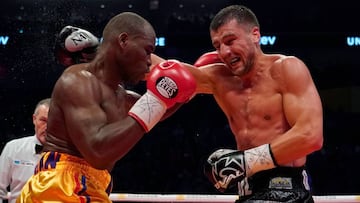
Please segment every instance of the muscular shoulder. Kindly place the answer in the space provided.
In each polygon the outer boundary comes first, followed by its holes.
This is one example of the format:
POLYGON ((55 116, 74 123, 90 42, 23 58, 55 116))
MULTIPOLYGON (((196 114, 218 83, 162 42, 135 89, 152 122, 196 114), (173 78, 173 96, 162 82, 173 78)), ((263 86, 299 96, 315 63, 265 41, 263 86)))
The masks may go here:
POLYGON ((66 84, 72 84, 72 83, 77 81, 78 80, 87 80, 94 76, 89 72, 86 69, 86 65, 84 64, 78 64, 73 66, 72 66, 65 70, 61 76, 60 79, 60 81, 65 83, 66 84))
POLYGON ((299 65, 299 63, 303 63, 300 59, 295 56, 280 55, 280 54, 278 55, 274 55, 275 63, 274 62, 275 67, 278 66, 282 68, 290 68, 288 67, 299 65))
POLYGON ((271 74, 274 79, 281 83, 282 86, 285 87, 289 86, 291 84, 297 84, 297 81, 300 81, 309 78, 310 75, 307 67, 302 60, 294 56, 276 55, 276 57, 272 66, 271 67, 271 74))
POLYGON ((89 96, 95 91, 92 91, 100 85, 96 77, 85 69, 85 64, 80 64, 82 65, 77 65, 69 67, 60 77, 57 82, 54 89, 54 97, 59 96, 62 98, 66 98, 66 100, 70 100, 75 97, 76 99, 81 98, 81 96, 87 95, 89 96))

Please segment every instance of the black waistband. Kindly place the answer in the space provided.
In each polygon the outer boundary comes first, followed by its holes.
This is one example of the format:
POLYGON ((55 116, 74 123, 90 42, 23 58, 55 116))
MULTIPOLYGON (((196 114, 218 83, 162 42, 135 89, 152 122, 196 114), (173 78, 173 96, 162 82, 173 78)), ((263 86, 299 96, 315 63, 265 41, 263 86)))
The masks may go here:
POLYGON ((306 174, 305 166, 301 167, 279 167, 272 169, 264 171, 258 172, 248 179, 249 183, 252 187, 253 191, 269 189, 298 189, 302 190, 305 189, 309 190, 307 172, 306 174))

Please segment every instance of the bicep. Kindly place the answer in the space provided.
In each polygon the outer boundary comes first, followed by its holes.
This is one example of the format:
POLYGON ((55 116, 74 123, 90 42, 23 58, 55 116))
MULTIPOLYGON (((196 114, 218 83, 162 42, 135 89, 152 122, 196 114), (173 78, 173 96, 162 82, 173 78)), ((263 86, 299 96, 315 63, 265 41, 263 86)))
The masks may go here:
POLYGON ((196 81, 197 85, 196 92, 198 94, 213 94, 214 86, 214 84, 211 78, 211 71, 213 71, 213 68, 216 68, 216 65, 213 64, 200 67, 196 67, 192 65, 184 63, 183 63, 185 66, 191 73, 194 77, 196 81))
POLYGON ((85 147, 91 144, 92 139, 95 139, 96 132, 100 129, 101 126, 105 125, 106 121, 106 117, 105 114, 97 104, 92 104, 88 101, 86 101, 86 104, 72 104, 66 107, 65 106, 64 115, 68 134, 74 143, 77 147, 81 147, 85 145, 85 147))
POLYGON ((309 71, 305 65, 301 61, 297 61, 293 63, 290 71, 285 71, 284 84, 284 109, 286 117, 290 125, 293 126, 297 123, 300 124, 309 124, 322 122, 322 106, 319 94, 318 93, 309 71))

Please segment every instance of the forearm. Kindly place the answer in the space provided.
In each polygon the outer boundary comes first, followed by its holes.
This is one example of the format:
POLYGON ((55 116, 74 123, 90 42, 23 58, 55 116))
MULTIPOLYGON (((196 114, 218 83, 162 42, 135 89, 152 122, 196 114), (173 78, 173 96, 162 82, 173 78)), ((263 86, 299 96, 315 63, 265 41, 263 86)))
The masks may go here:
POLYGON ((99 129, 95 136, 90 140, 87 141, 87 143, 82 143, 77 147, 80 151, 83 157, 94 167, 98 169, 108 169, 112 167, 115 163, 117 161, 126 155, 131 149, 145 134, 144 130, 134 119, 128 116, 126 118, 116 122, 106 125, 99 129))
POLYGON ((164 61, 165 61, 165 59, 155 54, 151 54, 151 61, 152 63, 150 67, 150 70, 156 65, 164 61))
POLYGON ((300 165, 305 164, 305 159, 307 155, 315 151, 321 149, 323 141, 322 130, 320 127, 318 130, 313 129, 307 132, 295 130, 295 128, 293 128, 270 143, 271 149, 274 157, 277 163, 284 166, 289 165, 300 165))
POLYGON ((174 114, 184 103, 178 103, 176 104, 172 107, 173 108, 168 109, 164 115, 161 119, 161 121, 162 121, 168 118, 174 114))

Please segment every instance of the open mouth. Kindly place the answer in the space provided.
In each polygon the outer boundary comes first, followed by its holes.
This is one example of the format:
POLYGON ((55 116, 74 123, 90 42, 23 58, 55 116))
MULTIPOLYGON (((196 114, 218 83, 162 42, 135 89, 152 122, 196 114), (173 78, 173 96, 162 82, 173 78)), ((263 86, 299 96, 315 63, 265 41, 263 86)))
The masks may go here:
POLYGON ((234 58, 230 61, 230 65, 233 66, 234 66, 241 61, 240 57, 236 57, 234 58))

